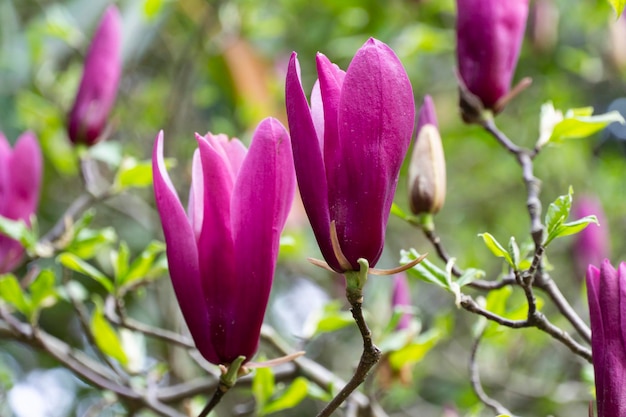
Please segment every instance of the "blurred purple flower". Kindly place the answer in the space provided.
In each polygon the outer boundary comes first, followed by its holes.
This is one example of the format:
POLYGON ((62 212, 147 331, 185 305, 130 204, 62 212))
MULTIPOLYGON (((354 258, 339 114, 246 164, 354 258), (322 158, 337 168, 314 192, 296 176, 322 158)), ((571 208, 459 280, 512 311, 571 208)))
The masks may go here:
POLYGON ((86 56, 84 70, 76 98, 69 115, 68 126, 68 133, 71 141, 75 144, 83 144, 91 146, 100 140, 107 124, 109 114, 116 98, 121 71, 121 59, 120 55, 121 37, 121 26, 119 12, 115 6, 111 5, 107 9, 96 31, 86 56))
POLYGON ((616 271, 608 260, 604 260, 601 265, 601 270, 590 264, 587 271, 587 280, 588 298, 592 336, 592 352, 595 380, 598 417, 617 417, 626 416, 626 263, 621 263, 616 271))
MULTIPOLYGON (((39 199, 43 164, 41 150, 35 135, 28 131, 19 137, 13 149, 3 134, 0 131, 0 215, 11 220, 22 220, 30 226, 30 218, 36 211, 39 199)), ((23 248, 19 242, 0 234, 0 274, 8 272, 17 267, 23 257, 23 248)))
POLYGON ((321 54, 316 55, 319 80, 313 88, 310 108, 301 84, 298 61, 294 52, 289 63, 286 85, 286 105, 298 183, 305 208, 324 258, 331 268, 339 272, 359 269, 358 258, 364 258, 374 267, 382 252, 387 222, 398 179, 399 171, 409 145, 414 125, 414 103, 411 85, 403 66, 393 51, 386 44, 370 38, 356 53, 345 73, 321 54), (346 259, 338 259, 331 243, 331 222, 335 222, 338 244, 346 259))
POLYGON ((511 82, 517 63, 525 29, 528 12, 528 0, 457 0, 457 21, 456 25, 457 39, 457 58, 459 74, 467 89, 481 100, 483 107, 493 110, 496 103, 509 92, 511 82))
POLYGON ((431 97, 427 95, 420 110, 417 125, 417 136, 412 153, 408 176, 409 198, 410 207, 413 214, 427 213, 436 214, 444 204, 446 192, 446 170, 444 153, 438 128, 437 118, 434 105, 431 97))
MULTIPOLYGON (((392 306, 395 308, 405 308, 411 306, 411 295, 406 273, 398 273, 394 277, 392 300, 392 306)), ((407 329, 410 327, 411 317, 410 313, 402 313, 401 317, 396 327, 399 330, 407 329)))
POLYGON ((261 122, 254 133, 249 151, 236 139, 229 141, 225 135, 196 135, 199 147, 194 156, 191 188, 187 216, 166 171, 163 155, 163 132, 157 136, 153 154, 153 169, 155 197, 164 232, 172 282, 181 310, 198 349, 209 362, 216 364, 228 364, 242 354, 248 361, 255 353, 272 283, 279 247, 279 239, 295 192, 295 179, 290 141, 287 131, 277 120, 269 118, 261 122))
POLYGON ((572 212, 575 220, 586 216, 593 215, 597 217, 599 225, 592 223, 576 235, 574 241, 573 252, 577 269, 581 277, 583 277, 589 265, 600 265, 603 260, 609 257, 609 239, 608 228, 602 206, 600 202, 597 198, 590 196, 584 196, 575 200, 572 212))

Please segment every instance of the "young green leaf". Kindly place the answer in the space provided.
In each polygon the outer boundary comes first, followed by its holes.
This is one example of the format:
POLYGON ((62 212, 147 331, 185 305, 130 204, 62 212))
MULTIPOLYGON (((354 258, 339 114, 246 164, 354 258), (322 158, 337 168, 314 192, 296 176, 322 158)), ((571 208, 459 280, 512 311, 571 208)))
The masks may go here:
MULTIPOLYGON (((426 282, 437 285, 447 290, 450 290, 449 283, 450 281, 446 272, 432 263, 428 259, 424 259, 423 261, 406 271, 409 275, 420 279, 426 282)), ((416 259, 420 256, 413 248, 409 251, 401 251, 401 263, 406 264, 416 259)))
POLYGON ((130 255, 130 251, 128 246, 125 241, 121 241, 119 247, 118 251, 111 251, 111 261, 113 268, 114 278, 116 282, 122 281, 125 277, 128 271, 129 267, 130 255))
POLYGON ((571 186, 567 194, 558 197, 554 202, 549 205, 545 218, 545 223, 546 235, 543 244, 545 247, 552 240, 555 238, 554 233, 567 219, 571 210, 573 190, 571 186))
POLYGON ((38 238, 34 229, 26 225, 26 223, 22 220, 12 220, 0 215, 0 235, 8 236, 9 237, 20 242, 25 249, 30 252, 34 252, 37 244, 38 238))
POLYGON ((47 270, 42 270, 34 281, 29 287, 29 289, 31 296, 32 309, 30 318, 32 323, 36 322, 39 313, 41 309, 49 307, 55 304, 59 296, 55 288, 55 276, 52 270, 46 269, 47 270))
POLYGON ((512 262, 512 266, 514 270, 519 270, 520 255, 520 251, 514 237, 511 237, 509 243, 508 248, 508 252, 511 258, 512 262))
POLYGON ((133 187, 147 187, 152 185, 152 161, 138 161, 134 158, 129 157, 125 157, 122 162, 114 180, 114 187, 118 192, 133 187))
POLYGON ((93 257, 106 246, 110 245, 118 239, 115 230, 111 227, 106 228, 94 230, 85 228, 78 231, 71 243, 67 246, 66 251, 74 254, 82 259, 90 259, 93 257))
POLYGON ((497 257, 503 257, 508 264, 513 268, 517 268, 511 256, 497 240, 489 233, 482 233, 477 236, 482 237, 485 244, 490 251, 497 257))
POLYGON ((275 385, 274 376, 271 368, 262 367, 255 370, 255 374, 252 383, 252 391, 257 404, 257 409, 262 411, 274 393, 275 385))
POLYGON ((154 275, 150 272, 157 266, 155 260, 157 260, 157 256, 164 252, 165 246, 162 242, 152 241, 144 250, 131 264, 126 274, 118 279, 117 284, 119 287, 132 285, 138 280, 154 278, 154 275))
POLYGON ((67 268, 76 272, 80 273, 93 279, 104 287, 109 293, 113 293, 113 284, 103 273, 93 266, 89 264, 73 254, 67 252, 63 252, 57 257, 57 261, 67 268))
POLYGON ((128 359, 126 354, 122 347, 122 346, 119 336, 104 316, 102 304, 101 300, 96 300, 94 309, 90 325, 94 338, 96 344, 103 353, 115 359, 123 365, 127 363, 128 359))
POLYGON ((308 391, 308 381, 303 377, 297 377, 279 396, 264 406, 261 411, 262 415, 267 415, 273 413, 292 408, 299 404, 302 400, 306 398, 308 391))
POLYGON ((16 277, 11 274, 0 276, 0 298, 12 306, 21 313, 28 317, 31 310, 31 303, 28 297, 22 289, 16 277))

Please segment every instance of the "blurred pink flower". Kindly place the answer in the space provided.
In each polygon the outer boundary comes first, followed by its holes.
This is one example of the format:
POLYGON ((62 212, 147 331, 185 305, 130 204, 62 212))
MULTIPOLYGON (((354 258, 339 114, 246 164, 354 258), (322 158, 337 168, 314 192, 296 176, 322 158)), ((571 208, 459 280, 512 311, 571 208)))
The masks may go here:
POLYGON ((597 217, 599 225, 594 224, 590 224, 583 230, 574 236, 573 255, 578 276, 583 277, 589 265, 600 265, 603 260, 609 257, 609 238, 608 227, 602 206, 600 202, 597 198, 587 195, 575 199, 572 210, 573 219, 578 219, 586 216, 593 215, 597 217))
MULTIPOLYGON (((34 134, 30 132, 26 132, 19 137, 13 149, 3 134, 0 131, 0 215, 11 220, 21 220, 30 226, 30 218, 36 211, 39 199, 43 162, 39 144, 34 134)), ((0 234, 0 274, 13 270, 21 261, 23 254, 23 248, 19 242, 0 234)))
POLYGON ((107 9, 96 31, 86 56, 83 74, 75 101, 69 115, 68 126, 68 133, 71 141, 75 144, 83 144, 91 146, 100 140, 107 124, 109 114, 116 98, 121 71, 121 59, 120 55, 121 39, 121 26, 119 12, 115 6, 111 5, 107 9))

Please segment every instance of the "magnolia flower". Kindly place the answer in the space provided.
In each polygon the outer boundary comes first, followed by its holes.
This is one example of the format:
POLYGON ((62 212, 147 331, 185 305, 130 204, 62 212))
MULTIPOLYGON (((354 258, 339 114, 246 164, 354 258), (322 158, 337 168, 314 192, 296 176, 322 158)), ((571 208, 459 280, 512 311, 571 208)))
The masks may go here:
POLYGON ((199 147, 194 156, 188 215, 184 210, 166 170, 163 155, 163 132, 157 136, 153 154, 153 169, 155 197, 163 228, 172 283, 182 312, 198 350, 210 362, 216 364, 229 364, 239 356, 252 357, 257 348, 261 326, 271 287, 279 248, 279 239, 295 192, 295 180, 289 135, 278 120, 269 118, 261 122, 254 134, 249 151, 236 139, 229 141, 225 135, 195 136, 199 147))
POLYGON ((433 102, 431 97, 427 95, 420 110, 417 127, 417 138, 413 150, 408 175, 409 199, 411 210, 414 214, 427 213, 435 214, 441 209, 445 201, 446 187, 446 171, 444 154, 438 127, 437 119, 433 102))
POLYGON ((90 146, 102 139, 102 134, 106 127, 109 114, 116 98, 121 71, 120 47, 121 43, 121 27, 119 12, 115 6, 111 5, 107 9, 96 31, 86 56, 83 74, 73 107, 69 114, 68 127, 68 133, 71 140, 74 144, 84 144, 90 146))
POLYGON ((358 258, 364 258, 374 267, 382 252, 386 226, 398 179, 399 171, 410 142, 414 123, 414 103, 411 85, 404 69, 394 52, 386 44, 370 38, 356 53, 345 73, 321 54, 317 55, 318 82, 313 89, 310 108, 301 84, 298 61, 294 52, 289 62, 286 85, 286 104, 297 178, 303 202, 321 251, 328 265, 337 272, 359 270, 358 258), (336 232, 335 248, 330 237, 336 232))
POLYGON ((592 337, 592 355, 595 378, 597 407, 598 417, 617 417, 626 416, 626 263, 621 263, 616 271, 608 260, 603 260, 600 270, 592 265, 588 266, 586 281, 587 279, 588 298, 592 337))
MULTIPOLYGON (((38 204, 43 164, 41 151, 36 138, 33 133, 27 132, 21 135, 12 150, 5 136, 0 131, 0 216, 13 220, 21 220, 30 226, 30 218, 35 212, 38 204)), ((0 274, 8 272, 17 267, 23 257, 23 248, 19 242, 0 234, 0 274)))
POLYGON ((508 93, 517 62, 525 29, 528 12, 528 0, 457 0, 457 20, 456 24, 457 42, 457 58, 459 75, 462 81, 469 91, 480 99, 484 108, 493 110, 496 103, 508 93))

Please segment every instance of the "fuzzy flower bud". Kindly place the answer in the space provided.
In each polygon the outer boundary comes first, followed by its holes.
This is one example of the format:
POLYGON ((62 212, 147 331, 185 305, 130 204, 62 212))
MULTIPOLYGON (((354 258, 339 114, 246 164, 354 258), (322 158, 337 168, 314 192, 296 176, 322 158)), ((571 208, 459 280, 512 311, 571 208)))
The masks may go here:
POLYGON ((457 0, 457 20, 456 24, 458 72, 461 80, 469 91, 480 100, 484 108, 499 111, 496 107, 497 102, 508 94, 519 55, 525 29, 528 12, 528 0, 457 0))
POLYGON ((121 39, 121 26, 119 13, 116 7, 111 4, 107 9, 96 31, 86 56, 83 74, 73 107, 69 114, 68 127, 68 133, 71 141, 75 144, 93 145, 103 138, 109 114, 116 98, 121 71, 121 59, 120 55, 121 39))
POLYGON ((408 177, 410 210, 415 214, 426 213, 435 214, 441 209, 444 203, 446 191, 446 170, 444 154, 434 105, 431 97, 427 95, 420 110, 417 128, 417 138, 413 148, 408 177))

